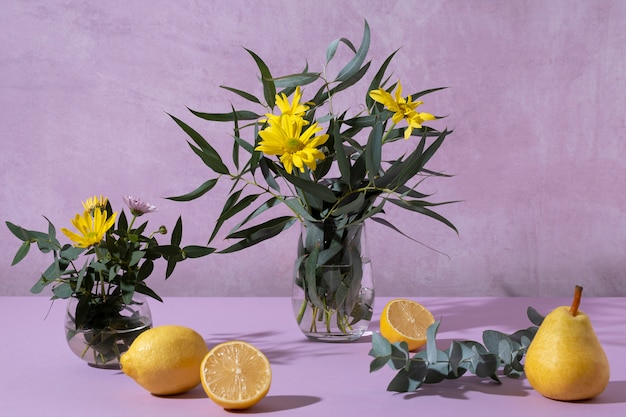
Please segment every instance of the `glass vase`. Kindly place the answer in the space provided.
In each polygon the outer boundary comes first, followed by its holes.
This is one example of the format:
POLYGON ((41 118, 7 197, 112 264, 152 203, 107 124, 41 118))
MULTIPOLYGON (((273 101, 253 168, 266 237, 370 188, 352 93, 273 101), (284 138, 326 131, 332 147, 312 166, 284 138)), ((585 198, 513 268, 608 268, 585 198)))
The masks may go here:
POLYGON ((89 365, 94 367, 103 368, 120 369, 119 360, 122 353, 126 352, 136 337, 144 331, 152 327, 152 320, 150 308, 145 296, 135 292, 130 303, 125 303, 120 295, 105 297, 96 296, 70 297, 67 304, 65 324, 66 339, 71 351, 89 365), (81 311, 81 323, 76 322, 77 311, 81 311))
POLYGON ((311 340, 327 342, 343 342, 357 340, 367 331, 372 315, 374 300, 374 288, 371 262, 366 251, 365 228, 363 223, 345 225, 337 221, 302 222, 294 271, 292 298, 292 305, 300 330, 311 340))

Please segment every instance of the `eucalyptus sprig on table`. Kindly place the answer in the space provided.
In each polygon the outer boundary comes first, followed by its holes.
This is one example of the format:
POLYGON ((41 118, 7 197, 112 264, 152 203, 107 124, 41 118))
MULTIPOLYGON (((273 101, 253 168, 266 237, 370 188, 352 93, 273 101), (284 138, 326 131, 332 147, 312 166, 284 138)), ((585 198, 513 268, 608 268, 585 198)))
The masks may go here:
POLYGON ((415 391, 424 384, 438 383, 448 379, 456 379, 469 372, 481 378, 490 378, 500 384, 499 371, 506 376, 514 378, 520 377, 524 371, 522 360, 544 317, 532 307, 528 307, 527 316, 534 326, 508 334, 493 330, 483 331, 483 344, 476 341, 453 341, 447 350, 437 350, 436 337, 441 321, 434 322, 427 330, 427 338, 426 349, 411 356, 406 342, 392 343, 378 333, 372 334, 372 349, 368 354, 375 358, 370 364, 370 372, 376 371, 387 365, 398 372, 387 387, 387 391, 402 392, 415 391))

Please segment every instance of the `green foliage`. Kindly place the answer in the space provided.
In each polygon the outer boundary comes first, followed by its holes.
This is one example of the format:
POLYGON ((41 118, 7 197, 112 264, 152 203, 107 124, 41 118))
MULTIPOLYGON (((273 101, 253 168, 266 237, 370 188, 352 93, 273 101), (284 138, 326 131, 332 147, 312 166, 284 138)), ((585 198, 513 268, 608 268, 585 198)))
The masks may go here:
MULTIPOLYGON (((167 233, 164 226, 147 236, 145 232, 148 221, 133 229, 132 225, 137 215, 133 215, 130 225, 124 211, 121 211, 116 225, 109 229, 100 243, 87 248, 82 248, 60 243, 56 236, 56 229, 48 219, 48 232, 43 232, 26 229, 7 221, 7 228, 22 242, 13 259, 12 266, 22 261, 30 252, 31 245, 36 244, 40 252, 52 255, 53 261, 40 276, 30 291, 36 294, 50 286, 53 299, 65 299, 73 296, 79 300, 75 319, 77 327, 91 327, 98 324, 95 320, 102 320, 102 313, 119 312, 123 305, 131 303, 135 291, 161 301, 160 297, 145 283, 153 271, 155 261, 162 258, 167 262, 166 278, 170 277, 177 263, 187 258, 197 258, 211 253, 214 249, 201 246, 192 246, 180 247, 182 236, 182 221, 180 216, 173 230, 170 245, 160 245, 154 235, 167 233)), ((113 212, 109 202, 106 209, 110 218, 113 212)))
POLYGON ((528 307, 527 316, 535 326, 508 334, 493 330, 483 331, 483 344, 475 341, 453 341, 447 350, 437 350, 436 337, 440 322, 435 322, 428 328, 426 348, 411 356, 406 343, 391 343, 377 332, 372 335, 372 348, 369 355, 375 357, 370 364, 370 372, 377 371, 387 365, 398 372, 387 387, 387 391, 402 392, 415 391, 424 384, 432 384, 441 382, 447 379, 456 379, 469 372, 481 378, 489 378, 500 384, 499 372, 508 377, 517 378, 523 374, 523 366, 521 362, 543 318, 534 308, 528 307))
MULTIPOLYGON (((351 225, 371 219, 404 234, 387 220, 380 219, 386 201, 411 212, 428 217, 456 230, 453 223, 434 211, 435 207, 449 202, 430 202, 426 200, 429 196, 417 191, 417 186, 426 178, 433 176, 447 177, 442 173, 427 170, 426 165, 452 132, 445 128, 442 132, 426 125, 411 131, 415 147, 408 155, 389 146, 404 137, 405 127, 396 126, 392 119, 394 113, 370 97, 370 91, 383 88, 390 92, 398 83, 389 85, 388 69, 397 51, 388 56, 365 87, 363 104, 351 106, 359 112, 351 115, 349 110, 337 111, 334 107, 335 96, 355 88, 366 75, 371 65, 367 58, 371 39, 369 25, 365 22, 361 42, 357 47, 348 39, 342 38, 332 41, 326 51, 326 65, 334 59, 339 47, 346 46, 351 55, 333 77, 326 66, 319 72, 310 71, 307 64, 302 71, 276 76, 260 56, 246 48, 256 65, 263 95, 257 95, 232 86, 220 86, 260 109, 254 110, 232 108, 226 113, 191 111, 194 116, 209 122, 232 123, 232 148, 230 157, 220 154, 201 134, 177 117, 169 115, 187 136, 189 146, 211 172, 208 179, 188 193, 169 198, 176 201, 190 201, 206 195, 222 180, 231 180, 230 191, 208 240, 212 242, 224 225, 238 215, 244 216, 228 233, 227 238, 237 240, 226 248, 215 252, 228 253, 247 248, 279 234, 297 221, 313 221, 351 225), (288 97, 301 86, 307 86, 302 102, 309 106, 302 116, 309 124, 318 123, 330 138, 318 149, 326 156, 312 169, 287 171, 279 159, 255 150, 261 139, 259 135, 268 125, 266 114, 276 112, 277 97, 283 94, 288 97), (258 223, 258 216, 282 204, 292 211, 290 218, 280 216, 258 223)), ((409 96, 415 99, 442 89, 436 88, 417 92, 409 96)))

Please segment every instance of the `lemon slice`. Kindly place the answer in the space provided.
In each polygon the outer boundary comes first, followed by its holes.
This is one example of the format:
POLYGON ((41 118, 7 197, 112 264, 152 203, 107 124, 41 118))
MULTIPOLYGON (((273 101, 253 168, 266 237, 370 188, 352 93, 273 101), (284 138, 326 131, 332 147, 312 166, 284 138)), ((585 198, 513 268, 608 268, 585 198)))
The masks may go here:
POLYGON ((200 368, 201 383, 208 396, 217 404, 226 409, 247 409, 254 405, 264 398, 269 390, 272 376, 269 360, 261 351, 251 344, 241 341, 229 341, 215 346, 207 353, 202 362, 200 368))
POLYGON ((423 305, 411 300, 399 298, 390 301, 386 304, 381 315, 380 322, 380 334, 392 343, 404 341, 408 344, 409 350, 413 351, 423 346, 426 342, 426 332, 428 328, 435 320, 432 314, 423 305))

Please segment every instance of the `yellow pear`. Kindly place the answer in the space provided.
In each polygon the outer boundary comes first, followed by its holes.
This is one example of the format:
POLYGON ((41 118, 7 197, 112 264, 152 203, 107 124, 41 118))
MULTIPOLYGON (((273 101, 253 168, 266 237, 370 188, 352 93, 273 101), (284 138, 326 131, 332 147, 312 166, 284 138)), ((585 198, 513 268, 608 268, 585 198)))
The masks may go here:
POLYGON ((559 306, 546 316, 528 349, 524 366, 526 376, 532 388, 544 396, 555 400, 572 401, 589 399, 601 394, 608 384, 610 373, 607 357, 594 331, 588 316, 578 309, 583 288, 577 285, 572 307, 559 306))

